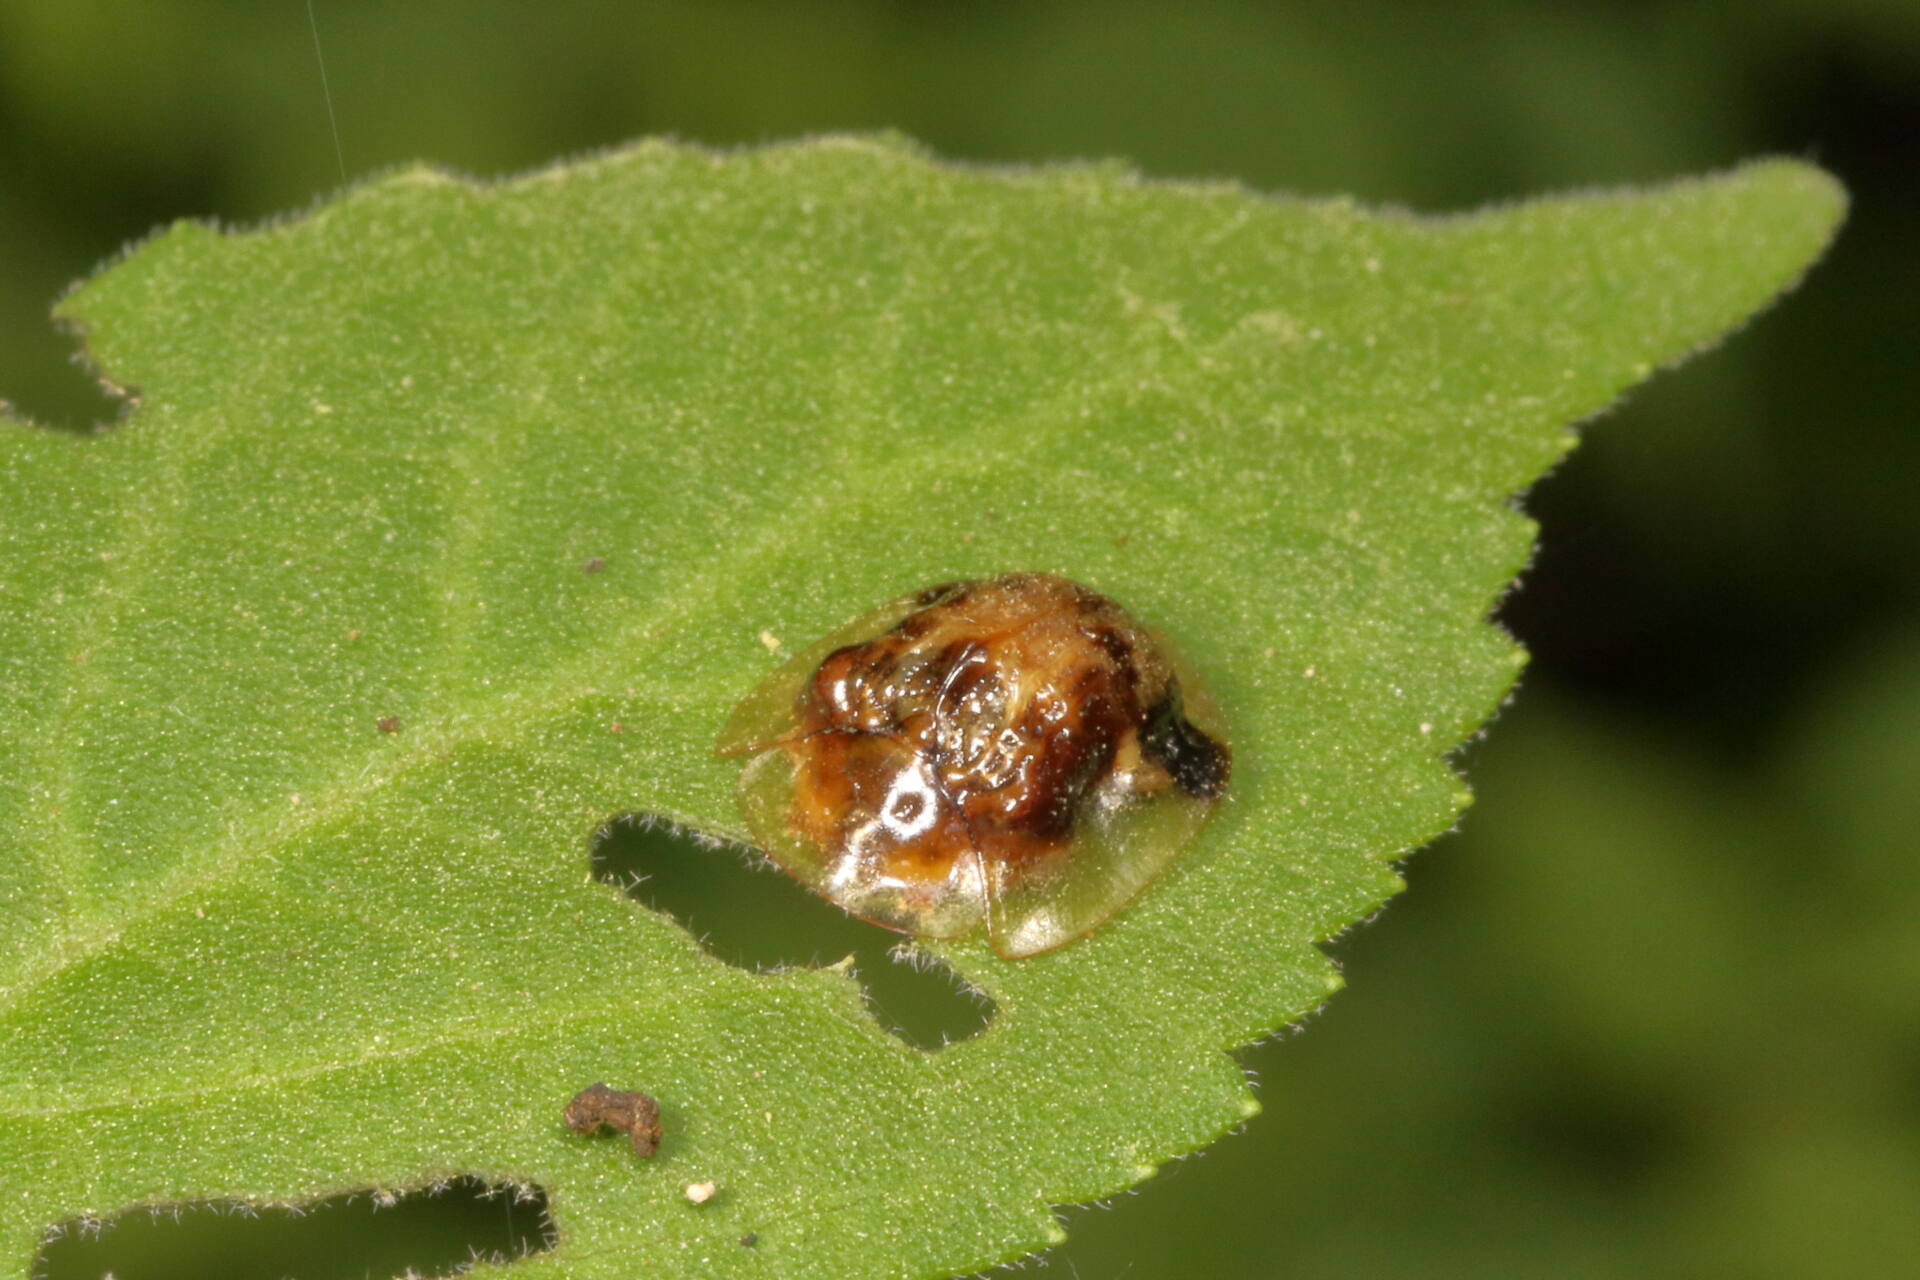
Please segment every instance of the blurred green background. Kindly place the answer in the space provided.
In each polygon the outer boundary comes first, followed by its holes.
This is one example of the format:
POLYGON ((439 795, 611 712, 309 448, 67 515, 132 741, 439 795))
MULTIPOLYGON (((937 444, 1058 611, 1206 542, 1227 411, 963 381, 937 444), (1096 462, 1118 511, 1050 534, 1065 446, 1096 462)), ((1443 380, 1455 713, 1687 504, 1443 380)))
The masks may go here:
MULTIPOLYGON (((1335 947, 1352 985, 1305 1029, 1243 1053, 1268 1109, 1239 1135, 1174 1166, 1108 1210, 1066 1210, 1072 1240, 1043 1264, 1073 1277, 1882 1276, 1920 1274, 1920 596, 1920 436, 1911 423, 1920 355, 1920 4, 1905 0, 1400 5, 1207 3, 384 3, 314 0, 346 170, 355 177, 416 158, 492 176, 654 132, 728 145, 827 130, 899 128, 953 158, 1007 162, 1118 154, 1161 176, 1232 176, 1258 187, 1449 210, 1552 188, 1652 181, 1770 151, 1807 155, 1839 173, 1857 201, 1835 252, 1777 312, 1609 416, 1525 505, 1544 522, 1544 550, 1501 616, 1536 654, 1518 701, 1464 758, 1480 798, 1459 832, 1409 863, 1410 891, 1335 947)), ((79 427, 112 413, 46 320, 51 300, 123 245, 179 215, 242 223, 308 206, 341 182, 306 9, 301 0, 0 0, 0 394, 41 422, 79 427)), ((472 1247, 513 1248, 538 1212, 457 1193, 376 1214, 363 1200, 301 1225, 206 1214, 53 1245, 49 1276, 356 1277, 445 1269, 472 1247)), ((697 885, 677 908, 705 928, 697 885)))

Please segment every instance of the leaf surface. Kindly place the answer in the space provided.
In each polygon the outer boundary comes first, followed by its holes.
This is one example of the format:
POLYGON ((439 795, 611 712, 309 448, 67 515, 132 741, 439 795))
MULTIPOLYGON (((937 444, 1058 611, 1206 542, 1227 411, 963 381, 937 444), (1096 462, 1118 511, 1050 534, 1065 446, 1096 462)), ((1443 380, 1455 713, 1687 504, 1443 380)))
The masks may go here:
POLYGON ((1315 1008, 1338 983, 1316 944, 1375 908, 1397 886, 1392 860, 1448 827, 1467 799, 1445 758, 1508 694, 1520 654, 1485 617, 1530 551, 1531 526, 1508 502, 1570 446, 1569 425, 1750 315, 1818 256, 1842 209, 1836 185, 1809 166, 1779 160, 1649 191, 1583 194, 1439 220, 1140 178, 1109 165, 1004 173, 943 166, 893 140, 826 139, 728 155, 653 143, 494 186, 411 170, 359 188, 297 220, 241 233, 177 224, 88 282, 65 304, 105 377, 134 395, 127 420, 93 437, 0 422, 0 1276, 20 1276, 50 1223, 138 1204, 227 1196, 259 1204, 471 1174, 546 1188, 559 1242, 515 1275, 930 1276, 989 1265, 1060 1238, 1051 1205, 1114 1193, 1256 1111, 1228 1053, 1315 1008), (737 839, 733 763, 710 752, 726 713, 779 659, 874 604, 936 581, 1020 569, 1059 571, 1111 595, 1171 638, 1214 688, 1236 752, 1231 794, 1196 846, 1093 937, 1035 959, 1000 961, 979 938, 923 948, 994 998, 993 1024, 978 1038, 928 1053, 883 1032, 843 969, 750 973, 712 959, 682 927, 589 879, 589 839, 614 814, 643 811, 737 839), (657 1096, 667 1134, 653 1161, 563 1129, 565 1101, 597 1079, 657 1096), (720 1193, 695 1207, 682 1188, 710 1179, 720 1193))

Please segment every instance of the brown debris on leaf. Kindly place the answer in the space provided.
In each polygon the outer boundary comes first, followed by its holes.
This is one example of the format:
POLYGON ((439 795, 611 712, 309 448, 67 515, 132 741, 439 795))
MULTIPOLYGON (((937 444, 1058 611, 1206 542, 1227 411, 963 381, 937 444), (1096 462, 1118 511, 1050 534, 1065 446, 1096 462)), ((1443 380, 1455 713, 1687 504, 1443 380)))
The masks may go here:
POLYGON ((655 1100, 643 1092, 613 1089, 604 1083, 596 1082, 574 1096, 564 1110, 564 1122, 573 1133, 589 1136, 606 1129, 629 1134, 633 1149, 638 1156, 651 1157, 657 1151, 661 1137, 659 1110, 655 1100))

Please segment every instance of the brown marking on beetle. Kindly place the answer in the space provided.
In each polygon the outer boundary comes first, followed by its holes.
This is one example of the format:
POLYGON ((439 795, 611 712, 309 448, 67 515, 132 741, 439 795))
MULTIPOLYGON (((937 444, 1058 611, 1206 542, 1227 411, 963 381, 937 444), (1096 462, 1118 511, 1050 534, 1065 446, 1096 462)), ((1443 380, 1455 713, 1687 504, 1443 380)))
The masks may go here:
POLYGON ((657 1150, 662 1136, 658 1106, 654 1099, 643 1092, 613 1089, 604 1083, 596 1082, 574 1096, 565 1107, 563 1117, 566 1126, 574 1133, 586 1136, 609 1130, 628 1134, 634 1151, 640 1157, 652 1157, 657 1150))
MULTIPOLYGON (((798 732, 786 747, 797 765, 794 823, 807 838, 827 848, 843 842, 851 826, 871 821, 908 759, 923 761, 934 783, 935 828, 888 858, 898 875, 939 880, 954 859, 973 846, 986 858, 1028 862, 1067 844, 1081 800, 1122 753, 1161 766, 1146 782, 1149 790, 1177 783, 1194 795, 1216 796, 1225 782, 1226 750, 1179 716, 1178 683, 1148 636, 1112 601, 1060 577, 1026 573, 983 582, 945 584, 915 597, 930 602, 870 642, 842 647, 823 660, 795 706, 798 732)), ((916 815, 903 815, 901 827, 914 828, 916 815)))
POLYGON ((1223 746, 1191 724, 1184 716, 1177 694, 1163 702, 1150 713, 1148 729, 1141 742, 1145 757, 1168 771, 1174 782, 1191 795, 1200 798, 1215 798, 1224 792, 1229 772, 1229 758, 1223 746))
POLYGON ((924 589, 914 595, 913 600, 916 605, 923 607, 942 602, 942 598, 970 584, 960 580, 951 580, 924 589))

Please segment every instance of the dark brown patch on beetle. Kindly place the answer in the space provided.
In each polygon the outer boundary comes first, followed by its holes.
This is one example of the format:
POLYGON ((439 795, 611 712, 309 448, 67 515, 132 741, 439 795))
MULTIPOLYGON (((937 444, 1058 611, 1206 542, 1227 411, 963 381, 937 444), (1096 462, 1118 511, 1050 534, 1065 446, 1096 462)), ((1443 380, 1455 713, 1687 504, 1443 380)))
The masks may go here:
POLYGON ((952 580, 923 589, 912 597, 914 603, 923 608, 930 605, 941 602, 944 597, 967 585, 964 581, 952 580))
POLYGON ((652 1157, 657 1150, 662 1136, 658 1107, 655 1100, 643 1092, 613 1089, 603 1083, 596 1082, 574 1096, 565 1107, 563 1118, 567 1127, 576 1134, 591 1135, 606 1130, 629 1134, 633 1151, 640 1157, 652 1157))
POLYGON ((1148 794, 1175 786, 1198 798, 1219 796, 1230 768, 1227 749, 1184 717, 1177 679, 1151 636, 1110 599, 1053 574, 1017 574, 989 580, 943 584, 913 597, 921 607, 874 639, 836 649, 820 662, 794 704, 796 734, 786 744, 796 770, 791 822, 800 834, 819 848, 836 849, 866 839, 892 878, 931 883, 945 879, 956 860, 974 853, 989 862, 1016 867, 1043 859, 1070 843, 1083 800, 1115 770, 1127 770, 1133 793, 1148 794))
POLYGON ((1195 798, 1215 798, 1224 791, 1229 771, 1229 758, 1224 747, 1185 718, 1177 694, 1160 704, 1151 714, 1142 745, 1146 757, 1167 770, 1177 785, 1195 798))

